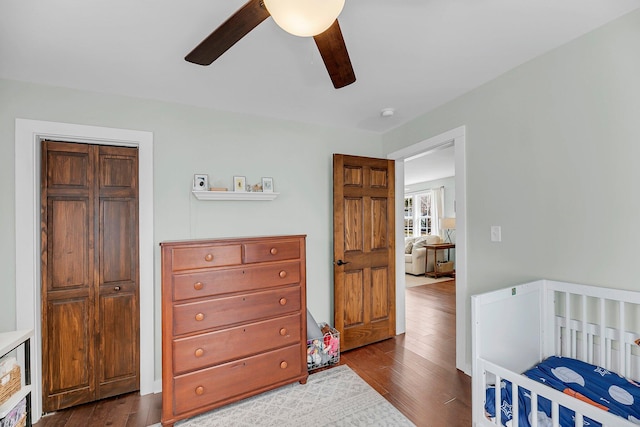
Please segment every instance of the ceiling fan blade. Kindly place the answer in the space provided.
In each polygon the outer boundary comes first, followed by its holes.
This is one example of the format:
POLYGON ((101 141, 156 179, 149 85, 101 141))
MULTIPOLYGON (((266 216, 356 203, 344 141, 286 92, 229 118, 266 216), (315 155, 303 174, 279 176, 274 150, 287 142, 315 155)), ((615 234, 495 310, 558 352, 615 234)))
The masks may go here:
POLYGON ((247 34, 271 15, 269 13, 262 3, 262 0, 249 0, 246 4, 229 18, 215 30, 185 57, 185 60, 200 65, 209 65, 247 34))
POLYGON ((348 85, 356 81, 355 75, 339 25, 337 19, 328 30, 313 37, 319 50, 331 79, 335 88, 338 89, 348 85))

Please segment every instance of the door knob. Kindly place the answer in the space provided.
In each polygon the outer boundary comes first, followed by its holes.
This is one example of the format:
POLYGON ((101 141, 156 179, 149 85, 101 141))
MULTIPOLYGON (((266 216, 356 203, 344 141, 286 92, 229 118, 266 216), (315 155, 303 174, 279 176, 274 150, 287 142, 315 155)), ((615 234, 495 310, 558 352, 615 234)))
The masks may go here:
POLYGON ((351 263, 349 262, 344 262, 344 261, 340 259, 335 263, 339 266, 345 265, 351 263))

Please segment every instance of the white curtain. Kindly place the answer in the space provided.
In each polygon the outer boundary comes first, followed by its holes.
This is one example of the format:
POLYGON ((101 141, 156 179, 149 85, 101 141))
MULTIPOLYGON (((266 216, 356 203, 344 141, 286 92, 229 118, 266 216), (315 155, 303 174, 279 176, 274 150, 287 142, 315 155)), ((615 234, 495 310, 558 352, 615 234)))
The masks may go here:
POLYGON ((441 228, 441 221, 444 216, 444 187, 440 187, 431 190, 431 202, 432 228, 431 235, 440 235, 444 240, 444 232, 441 228))

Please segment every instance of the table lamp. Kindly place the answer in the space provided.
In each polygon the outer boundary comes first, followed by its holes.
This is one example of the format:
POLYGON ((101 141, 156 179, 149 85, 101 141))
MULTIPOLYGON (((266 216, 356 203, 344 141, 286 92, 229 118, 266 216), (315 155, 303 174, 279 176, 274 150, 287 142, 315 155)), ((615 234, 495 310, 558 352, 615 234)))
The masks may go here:
POLYGON ((445 230, 446 232, 446 238, 445 242, 448 243, 452 243, 450 235, 451 231, 451 230, 455 230, 455 218, 451 217, 446 217, 441 220, 441 229, 445 230))

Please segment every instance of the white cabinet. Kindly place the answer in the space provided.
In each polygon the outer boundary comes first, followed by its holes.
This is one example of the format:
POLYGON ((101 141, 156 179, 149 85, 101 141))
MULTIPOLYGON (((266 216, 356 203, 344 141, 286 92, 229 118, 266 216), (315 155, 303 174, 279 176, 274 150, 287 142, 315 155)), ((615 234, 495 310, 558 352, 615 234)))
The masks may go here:
POLYGON ((22 361, 18 361, 20 365, 22 378, 20 390, 12 396, 0 406, 0 419, 6 417, 11 411, 22 399, 26 397, 26 404, 27 414, 26 425, 31 427, 31 396, 32 388, 31 384, 30 355, 30 341, 33 337, 33 330, 24 330, 20 331, 16 331, 0 333, 0 358, 24 345, 22 361))

